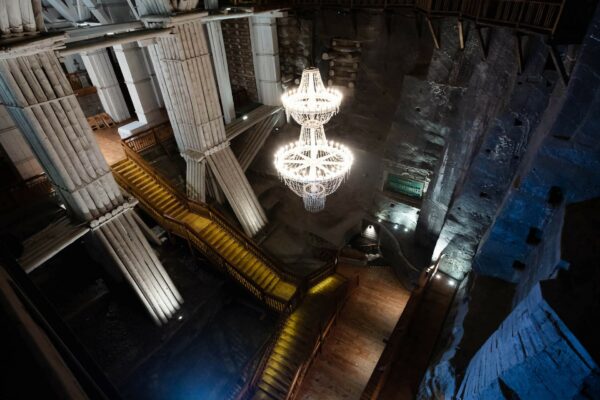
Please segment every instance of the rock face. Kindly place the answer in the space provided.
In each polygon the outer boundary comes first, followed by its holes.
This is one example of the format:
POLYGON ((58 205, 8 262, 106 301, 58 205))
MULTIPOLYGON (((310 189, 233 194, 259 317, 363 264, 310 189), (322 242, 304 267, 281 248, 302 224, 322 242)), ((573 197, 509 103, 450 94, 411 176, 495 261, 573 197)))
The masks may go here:
MULTIPOLYGON (((565 210, 570 204, 600 197, 600 99, 597 88, 600 84, 600 11, 598 9, 581 48, 567 88, 557 84, 550 94, 551 74, 521 75, 505 108, 492 123, 464 179, 460 181, 438 244, 453 264, 444 268, 451 273, 463 274, 472 258, 473 269, 464 290, 457 295, 453 314, 448 319, 442 351, 432 365, 421 387, 421 398, 574 398, 580 396, 597 398, 599 390, 598 367, 578 342, 582 315, 588 315, 588 320, 597 314, 597 299, 578 297, 570 303, 576 305, 579 328, 573 331, 565 326, 553 307, 560 305, 556 292, 551 302, 545 298, 553 292, 539 287, 557 289, 556 277, 564 273, 570 260, 562 261, 561 238, 564 226, 565 210), (490 301, 490 296, 497 297, 502 301, 490 301), (549 385, 554 393, 544 392, 549 385)), ((587 269, 587 277, 568 278, 567 292, 576 293, 584 280, 596 282, 590 287, 598 287, 597 273, 587 269)), ((530 42, 529 49, 533 51, 530 66, 543 66, 542 51, 538 53, 534 42, 530 42)), ((590 235, 598 235, 597 226, 591 228, 590 235)), ((582 247, 579 252, 590 251, 582 247)))
POLYGON ((457 392, 457 397, 463 400, 512 398, 531 399, 548 399, 552 398, 571 399, 581 395, 594 394, 588 390, 600 381, 600 376, 597 371, 598 367, 594 361, 552 309, 542 298, 540 287, 536 286, 519 304, 481 348, 470 363, 463 380, 457 392))

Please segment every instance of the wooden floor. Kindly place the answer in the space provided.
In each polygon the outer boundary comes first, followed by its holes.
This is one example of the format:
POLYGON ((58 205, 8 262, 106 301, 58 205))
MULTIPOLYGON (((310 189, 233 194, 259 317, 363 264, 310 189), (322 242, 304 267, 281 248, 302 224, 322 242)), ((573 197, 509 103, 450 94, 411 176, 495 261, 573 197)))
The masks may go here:
MULTIPOLYGON (((125 158, 125 154, 122 149, 120 137, 118 131, 118 126, 115 125, 114 127, 99 129, 93 132, 99 145, 101 151, 109 165, 111 165, 125 158)), ((129 121, 124 122, 128 123, 129 121)))
POLYGON ((315 360, 308 372, 299 390, 297 398, 302 400, 359 399, 362 392, 385 346, 385 341, 395 326, 410 296, 410 292, 403 288, 391 270, 385 267, 372 267, 340 265, 337 272, 347 276, 359 275, 360 285, 353 291, 340 315, 336 326, 327 339, 320 355, 315 360))

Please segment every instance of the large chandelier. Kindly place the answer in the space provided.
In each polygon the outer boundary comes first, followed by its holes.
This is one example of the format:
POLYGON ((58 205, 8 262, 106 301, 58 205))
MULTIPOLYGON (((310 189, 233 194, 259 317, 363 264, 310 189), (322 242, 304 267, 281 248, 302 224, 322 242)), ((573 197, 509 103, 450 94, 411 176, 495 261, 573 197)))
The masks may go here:
POLYGON ((326 197, 336 191, 349 173, 353 162, 353 155, 347 147, 338 143, 326 140, 323 125, 316 127, 302 126, 300 139, 283 147, 275 155, 275 166, 281 178, 290 189, 303 199, 305 209, 311 212, 317 212, 324 209, 326 197))
POLYGON ((288 91, 282 97, 282 101, 288 115, 302 125, 299 139, 279 149, 275 155, 275 165, 280 177, 291 190, 303 199, 305 209, 311 212, 317 212, 324 209, 326 197, 336 191, 349 173, 353 162, 353 156, 349 149, 345 146, 326 139, 323 124, 329 121, 339 108, 342 96, 339 91, 324 87, 318 69, 311 68, 304 71, 299 88, 288 91))
POLYGON ((290 115, 299 125, 309 125, 316 126, 325 124, 338 112, 342 97, 341 91, 331 88, 325 88, 321 78, 320 71, 316 68, 308 68, 303 71, 299 87, 288 91, 282 95, 282 102, 289 120, 290 115))

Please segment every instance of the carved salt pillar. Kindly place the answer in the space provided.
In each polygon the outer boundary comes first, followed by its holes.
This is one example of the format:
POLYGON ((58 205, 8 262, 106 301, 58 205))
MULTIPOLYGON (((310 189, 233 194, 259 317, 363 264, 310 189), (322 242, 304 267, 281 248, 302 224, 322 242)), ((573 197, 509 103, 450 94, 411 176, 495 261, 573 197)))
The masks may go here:
POLYGON ((256 16, 250 17, 250 25, 255 74, 256 78, 259 101, 266 105, 276 106, 281 105, 281 96, 282 90, 281 83, 276 18, 274 14, 261 14, 256 16))
POLYGON ((68 209, 73 216, 89 223, 102 251, 111 257, 155 321, 160 324, 165 322, 175 314, 183 300, 143 234, 143 227, 133 214, 134 200, 125 198, 115 181, 110 169, 102 155, 80 106, 53 50, 63 44, 64 36, 56 36, 49 39, 40 39, 10 52, 0 52, 0 98, 21 130, 68 209))
POLYGON ((23 180, 42 174, 44 172, 28 144, 19 130, 15 125, 11 117, 4 106, 0 104, 0 144, 4 149, 7 155, 23 180))
POLYGON ((188 164, 186 180, 189 196, 200 201, 205 197, 206 183, 206 174, 200 164, 206 160, 246 233, 250 235, 256 234, 267 222, 266 216, 241 167, 230 148, 226 137, 218 93, 201 19, 207 13, 189 13, 171 17, 159 17, 153 16, 142 19, 148 27, 173 27, 172 36, 156 38, 156 42, 148 47, 158 76, 167 109, 179 149, 188 164))
POLYGON ((205 24, 208 34, 215 71, 215 73, 218 85, 223 115, 226 125, 235 119, 235 110, 229 75, 226 53, 223 39, 223 35, 220 21, 212 21, 205 24))
POLYGON ((99 49, 93 51, 81 53, 82 58, 86 69, 94 86, 96 87, 100 100, 105 111, 114 121, 118 123, 130 118, 130 114, 124 99, 122 92, 106 49, 99 49))
POLYGON ((114 46, 115 53, 136 112, 138 120, 120 127, 119 132, 122 138, 149 128, 165 121, 166 117, 161 108, 162 99, 154 84, 151 73, 152 73, 147 64, 143 49, 135 42, 114 46))

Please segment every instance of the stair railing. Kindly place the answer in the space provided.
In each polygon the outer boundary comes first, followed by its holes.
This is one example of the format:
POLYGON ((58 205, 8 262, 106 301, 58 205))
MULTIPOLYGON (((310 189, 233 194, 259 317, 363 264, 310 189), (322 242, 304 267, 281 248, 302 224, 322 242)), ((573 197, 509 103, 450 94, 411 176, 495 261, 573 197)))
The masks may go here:
POLYGON ((268 266, 282 279, 297 285, 301 283, 302 278, 288 272, 282 267, 282 263, 258 247, 254 241, 250 238, 239 228, 231 224, 222 213, 210 205, 189 199, 181 191, 176 188, 154 168, 147 163, 141 156, 127 145, 123 145, 124 151, 127 157, 133 161, 147 173, 155 179, 171 194, 191 211, 207 218, 241 242, 246 248, 250 252, 268 266))

